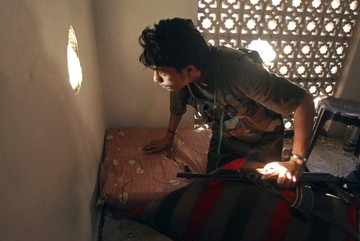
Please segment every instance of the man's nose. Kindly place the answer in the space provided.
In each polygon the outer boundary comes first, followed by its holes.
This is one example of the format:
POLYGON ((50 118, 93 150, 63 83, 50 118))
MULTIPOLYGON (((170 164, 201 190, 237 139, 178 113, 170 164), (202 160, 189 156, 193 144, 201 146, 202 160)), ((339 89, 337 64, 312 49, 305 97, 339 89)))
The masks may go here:
POLYGON ((155 70, 154 73, 153 77, 153 81, 157 83, 162 83, 163 81, 163 80, 159 74, 157 70, 155 70))

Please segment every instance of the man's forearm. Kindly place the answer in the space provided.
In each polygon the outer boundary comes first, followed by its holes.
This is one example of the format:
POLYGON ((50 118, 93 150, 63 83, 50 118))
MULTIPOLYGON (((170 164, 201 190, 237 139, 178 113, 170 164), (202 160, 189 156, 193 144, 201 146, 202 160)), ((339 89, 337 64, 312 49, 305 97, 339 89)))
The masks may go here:
POLYGON ((182 118, 182 115, 180 115, 178 116, 171 113, 170 114, 170 115, 168 127, 168 134, 174 134, 176 131, 182 118))
POLYGON ((311 138, 314 119, 314 104, 312 96, 308 94, 306 94, 301 103, 297 108, 294 113, 294 140, 293 144, 292 153, 297 155, 303 158, 305 158, 309 155, 308 150, 309 145, 311 138))

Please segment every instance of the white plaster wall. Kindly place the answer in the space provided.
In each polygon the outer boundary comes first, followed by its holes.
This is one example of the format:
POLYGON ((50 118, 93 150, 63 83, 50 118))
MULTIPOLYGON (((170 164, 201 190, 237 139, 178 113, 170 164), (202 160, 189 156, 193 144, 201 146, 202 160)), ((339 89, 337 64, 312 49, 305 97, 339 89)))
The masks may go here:
POLYGON ((105 112, 102 89, 99 74, 91 0, 65 0, 61 1, 41 0, 0 0, 0 7, 0 191, 1 195, 0 208, 0 239, 12 241, 83 241, 96 240, 97 234, 98 211, 95 207, 97 187, 98 166, 101 159, 103 139, 105 127, 105 112), (83 72, 83 84, 79 94, 75 96, 68 79, 66 49, 69 24, 73 26, 77 35, 83 72))
MULTIPOLYGON (((191 18, 196 24, 197 4, 197 0, 154 0, 150 1, 140 0, 109 0, 105 1, 99 0, 95 0, 96 4, 96 14, 98 45, 101 74, 104 84, 108 127, 122 126, 129 127, 163 127, 167 126, 168 122, 169 109, 168 104, 168 92, 164 90, 152 81, 152 71, 145 70, 144 66, 139 63, 138 59, 142 49, 138 43, 138 38, 144 28, 158 22, 160 19, 177 17, 186 18, 191 18)), ((192 124, 191 116, 193 112, 192 108, 185 117, 182 126, 188 126, 192 124)))

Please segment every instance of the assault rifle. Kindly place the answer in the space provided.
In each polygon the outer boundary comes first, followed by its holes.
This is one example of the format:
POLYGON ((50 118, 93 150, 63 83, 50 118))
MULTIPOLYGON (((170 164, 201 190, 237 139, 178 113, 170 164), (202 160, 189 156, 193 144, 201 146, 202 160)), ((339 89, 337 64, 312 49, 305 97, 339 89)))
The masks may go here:
POLYGON ((265 188, 284 199, 290 204, 292 210, 301 217, 307 218, 313 213, 315 205, 314 189, 319 189, 324 190, 328 193, 348 204, 354 201, 354 195, 347 189, 347 180, 342 177, 337 177, 328 173, 318 173, 304 172, 298 181, 296 187, 296 198, 294 202, 285 197, 277 188, 273 180, 267 181, 261 179, 262 174, 254 169, 243 168, 232 170, 219 169, 211 173, 194 173, 189 170, 188 167, 185 167, 185 172, 177 174, 177 177, 190 179, 194 178, 207 179, 218 179, 232 181, 238 181, 248 183, 252 183, 263 188, 265 188))

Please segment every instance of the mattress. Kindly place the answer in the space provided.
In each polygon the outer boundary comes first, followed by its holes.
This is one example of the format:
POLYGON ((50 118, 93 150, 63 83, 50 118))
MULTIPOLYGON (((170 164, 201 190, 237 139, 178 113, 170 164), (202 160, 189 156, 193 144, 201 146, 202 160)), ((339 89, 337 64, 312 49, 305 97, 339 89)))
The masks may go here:
POLYGON ((207 150, 211 136, 211 132, 207 131, 200 131, 192 129, 184 129, 180 130, 176 133, 171 157, 168 157, 164 152, 147 155, 143 153, 142 148, 151 141, 162 138, 167 132, 162 129, 120 128, 111 128, 106 131, 104 149, 104 158, 100 167, 100 190, 99 205, 107 204, 110 208, 125 212, 151 201, 159 199, 173 191, 189 184, 192 180, 176 177, 178 172, 183 172, 185 165, 189 167, 191 171, 201 173, 206 171, 207 150))

